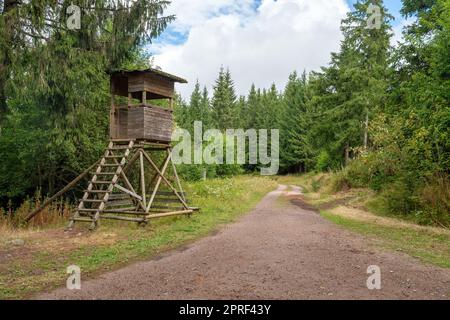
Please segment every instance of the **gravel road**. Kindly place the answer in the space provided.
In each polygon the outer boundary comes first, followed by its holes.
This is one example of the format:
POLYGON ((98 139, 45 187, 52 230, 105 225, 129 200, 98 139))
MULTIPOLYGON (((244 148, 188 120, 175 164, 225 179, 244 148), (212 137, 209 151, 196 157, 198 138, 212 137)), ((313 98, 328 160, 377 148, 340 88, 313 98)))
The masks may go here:
POLYGON ((104 274, 95 279, 83 280, 81 291, 70 291, 64 288, 36 296, 35 299, 448 299, 450 292, 450 270, 427 265, 405 254, 378 249, 366 238, 344 230, 304 207, 276 200, 282 195, 294 197, 300 193, 298 188, 288 193, 285 185, 267 195, 253 211, 234 223, 226 226, 219 232, 180 249, 172 251, 152 260, 134 264, 119 270, 104 274), (368 290, 366 283, 368 277, 367 268, 374 264, 381 268, 381 290, 368 290))

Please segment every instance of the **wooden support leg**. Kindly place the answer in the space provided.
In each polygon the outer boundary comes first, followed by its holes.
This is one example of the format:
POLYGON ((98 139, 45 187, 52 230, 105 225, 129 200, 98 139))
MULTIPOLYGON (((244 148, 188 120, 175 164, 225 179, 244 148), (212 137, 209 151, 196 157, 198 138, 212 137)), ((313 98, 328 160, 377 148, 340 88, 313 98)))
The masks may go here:
POLYGON ((179 190, 184 201, 186 201, 186 199, 180 180, 177 171, 176 166, 172 159, 172 157, 170 160, 172 164, 173 172, 174 170, 174 175, 176 179, 179 190))
POLYGON ((140 162, 140 180, 141 186, 142 200, 144 207, 147 207, 146 195, 145 180, 144 161, 143 150, 139 150, 140 162))
MULTIPOLYGON (((159 177, 158 178, 155 185, 153 189, 154 189, 152 194, 149 200, 148 206, 146 208, 146 213, 149 213, 154 200, 158 190, 161 183, 162 179, 161 175, 158 175, 158 172, 155 176, 159 177)), ((160 172, 161 172, 162 175, 164 175, 166 171, 170 160, 170 156, 168 155, 165 160, 162 168, 160 172)))
MULTIPOLYGON (((187 205, 185 201, 180 195, 178 192, 172 185, 165 177, 164 174, 163 174, 152 160, 148 154, 144 151, 144 156, 154 169, 161 178, 177 197, 183 205, 183 207, 187 210, 189 210, 189 206, 187 205)), ((169 162, 171 158, 171 151, 167 149, 168 157, 169 162)))

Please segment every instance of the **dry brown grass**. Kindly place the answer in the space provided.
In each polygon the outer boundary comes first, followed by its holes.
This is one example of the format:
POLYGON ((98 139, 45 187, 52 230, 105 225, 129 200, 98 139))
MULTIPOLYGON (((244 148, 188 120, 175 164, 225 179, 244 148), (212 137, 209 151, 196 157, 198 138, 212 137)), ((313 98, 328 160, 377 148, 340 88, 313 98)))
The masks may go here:
POLYGON ((26 225, 23 223, 25 218, 33 209, 41 205, 41 200, 37 200, 27 200, 18 208, 14 211, 10 209, 7 211, 0 209, 0 240, 4 240, 13 237, 18 238, 27 235, 31 232, 50 228, 61 225, 67 222, 73 210, 73 208, 68 202, 62 201, 54 203, 45 209, 26 225))
POLYGON ((422 226, 404 221, 394 218, 379 216, 364 210, 359 209, 346 206, 340 206, 326 211, 329 212, 328 213, 346 218, 363 222, 375 223, 376 224, 388 227, 406 228, 416 230, 426 231, 438 234, 445 234, 450 235, 450 230, 442 228, 436 227, 426 226, 422 226))

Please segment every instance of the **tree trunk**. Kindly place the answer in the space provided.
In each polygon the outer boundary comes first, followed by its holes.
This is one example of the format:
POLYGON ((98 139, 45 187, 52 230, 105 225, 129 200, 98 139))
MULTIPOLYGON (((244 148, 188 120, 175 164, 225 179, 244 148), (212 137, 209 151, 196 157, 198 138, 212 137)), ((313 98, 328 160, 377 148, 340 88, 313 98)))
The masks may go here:
POLYGON ((5 87, 6 87, 6 83, 9 78, 9 68, 11 61, 10 57, 14 39, 13 24, 12 18, 7 14, 11 11, 19 6, 20 2, 16 0, 4 0, 3 9, 0 17, 3 21, 5 27, 0 32, 0 41, 3 48, 0 52, 0 125, 8 110, 7 103, 7 99, 5 87))
POLYGON ((348 166, 350 159, 350 150, 349 143, 346 143, 345 150, 345 165, 348 166))
POLYGON ((364 149, 367 150, 368 146, 368 135, 369 119, 369 113, 367 110, 366 115, 365 125, 364 134, 364 149))

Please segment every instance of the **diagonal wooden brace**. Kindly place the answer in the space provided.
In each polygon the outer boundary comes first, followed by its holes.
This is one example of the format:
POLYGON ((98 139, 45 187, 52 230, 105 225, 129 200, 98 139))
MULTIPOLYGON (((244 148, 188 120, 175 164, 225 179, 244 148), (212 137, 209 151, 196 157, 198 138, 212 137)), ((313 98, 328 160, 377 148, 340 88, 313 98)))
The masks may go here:
MULTIPOLYGON (((156 165, 145 151, 143 153, 144 156, 157 173, 159 176, 174 193, 183 205, 183 207, 187 210, 189 210, 189 207, 184 200, 177 191, 172 185, 165 177, 163 173, 161 171, 156 165)), ((166 162, 167 161, 171 161, 171 151, 167 149, 168 155, 166 162)))

